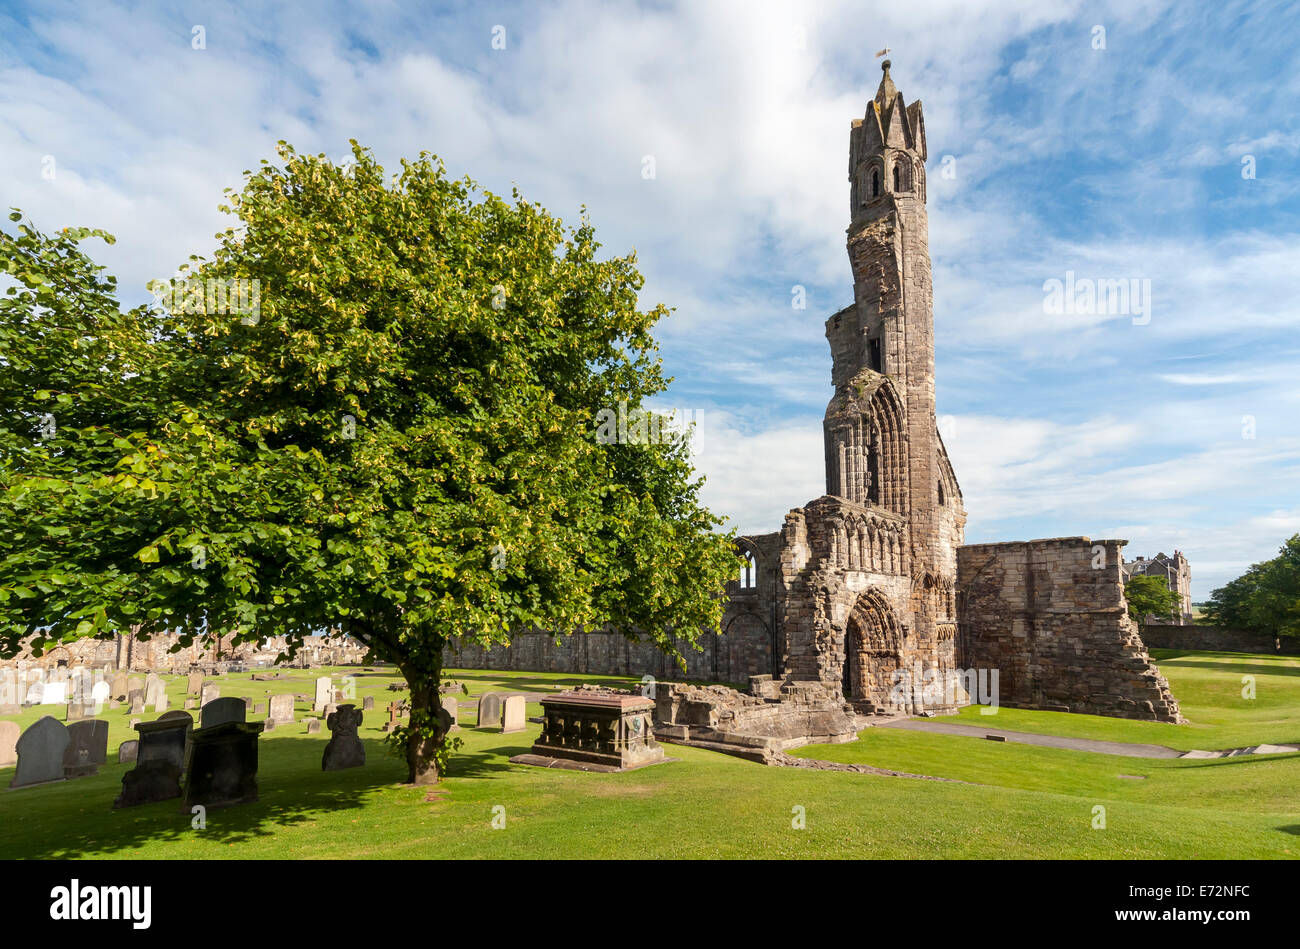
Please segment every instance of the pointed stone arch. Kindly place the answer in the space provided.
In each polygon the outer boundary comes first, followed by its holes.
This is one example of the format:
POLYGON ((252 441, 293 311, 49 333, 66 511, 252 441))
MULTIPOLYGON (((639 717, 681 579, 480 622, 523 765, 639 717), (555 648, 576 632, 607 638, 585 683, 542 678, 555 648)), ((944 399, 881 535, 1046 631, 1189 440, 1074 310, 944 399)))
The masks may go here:
POLYGON ((850 612, 845 628, 845 657, 843 673, 843 689, 845 698, 861 711, 871 712, 889 707, 890 692, 895 683, 894 672, 902 667, 904 631, 892 606, 880 592, 873 589, 861 594, 850 612))

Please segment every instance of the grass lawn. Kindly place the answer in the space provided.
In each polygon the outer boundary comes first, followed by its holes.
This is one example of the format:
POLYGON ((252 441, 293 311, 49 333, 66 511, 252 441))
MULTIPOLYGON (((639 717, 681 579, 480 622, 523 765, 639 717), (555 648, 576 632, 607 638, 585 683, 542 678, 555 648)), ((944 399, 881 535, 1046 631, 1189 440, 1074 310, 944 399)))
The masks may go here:
MULTIPOLYGON (((262 738, 258 803, 208 813, 206 829, 193 829, 178 800, 113 812, 123 772, 114 754, 130 716, 118 710, 105 713, 110 722, 110 761, 96 777, 15 791, 0 790, 0 857, 312 858, 623 857, 1025 857, 1280 857, 1300 857, 1300 755, 1184 762, 1141 760, 913 732, 869 728, 857 744, 803 748, 798 754, 871 764, 958 779, 966 784, 762 766, 701 750, 665 745, 674 762, 614 776, 511 765, 507 758, 529 749, 536 726, 512 736, 474 728, 474 711, 462 708, 464 746, 443 783, 433 790, 404 787, 404 765, 385 752, 379 730, 394 674, 359 676, 356 695, 375 694, 377 707, 362 727, 369 764, 349 771, 321 773, 320 757, 327 734, 308 736, 302 723, 281 727, 262 738), (1093 829, 1095 806, 1105 807, 1107 829, 1093 829), (493 815, 504 813, 504 829, 493 829, 493 815), (802 812, 804 829, 791 826, 802 812)), ((1186 671, 1189 680, 1208 678, 1184 697, 1169 662, 1162 664, 1192 719, 1212 728, 1249 729, 1213 679, 1240 683, 1239 663, 1200 653, 1209 659, 1186 671), (1193 695, 1228 704, 1198 706, 1193 695)), ((599 677, 452 670, 474 693, 503 688, 540 692, 599 677)), ((222 678, 221 695, 253 695, 263 702, 265 691, 310 693, 316 670, 272 683, 251 683, 247 675, 222 678)), ((1265 730, 1282 722, 1282 711, 1274 706, 1256 725, 1265 730)), ((979 720, 1010 728, 1009 709, 979 720)), ((181 703, 184 679, 169 684, 174 707, 181 703)), ((0 769, 0 788, 7 787, 13 769, 0 769)), ((1120 740, 1172 742, 1145 734, 1120 740)), ((1300 696, 1290 706, 1300 727, 1300 696)), ((1252 733, 1241 745, 1270 739, 1252 733)), ((1118 737, 1089 730, 1084 737, 1118 737)))
POLYGON ((978 706, 965 707, 957 716, 936 717, 936 721, 1072 737, 1138 743, 1160 744, 1179 750, 1219 750, 1267 743, 1282 744, 1300 743, 1300 657, 1216 652, 1150 651, 1168 682, 1189 724, 1179 725, 1066 713, 1000 708, 992 715, 982 714, 978 706), (1249 699, 1243 696, 1246 675, 1254 678, 1255 698, 1249 699))

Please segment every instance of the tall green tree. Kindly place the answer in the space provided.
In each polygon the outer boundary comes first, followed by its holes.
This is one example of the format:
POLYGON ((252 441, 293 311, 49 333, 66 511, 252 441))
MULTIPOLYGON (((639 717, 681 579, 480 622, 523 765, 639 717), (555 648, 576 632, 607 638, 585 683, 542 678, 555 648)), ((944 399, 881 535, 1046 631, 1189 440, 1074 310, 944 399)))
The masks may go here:
POLYGON ((171 628, 195 637, 232 631, 234 643, 284 635, 297 644, 313 630, 337 626, 401 669, 411 690, 411 722, 392 738, 406 755, 411 782, 436 782, 447 738, 437 715, 444 650, 453 636, 486 645, 507 643, 513 632, 537 627, 561 635, 606 624, 674 654, 721 621, 721 588, 737 565, 731 542, 700 501, 683 432, 640 444, 596 438, 601 410, 636 410, 667 387, 650 330, 666 309, 638 309, 641 279, 632 256, 601 259, 591 226, 568 227, 516 193, 510 201, 448 177, 438 160, 424 154, 389 178, 368 152, 356 146, 349 167, 297 153, 282 142, 279 163, 265 162, 223 209, 237 216, 209 260, 192 259, 180 304, 152 335, 157 415, 132 431, 115 432, 113 474, 86 469, 76 452, 58 459, 64 478, 112 495, 39 513, 55 486, 19 475, 12 487, 30 499, 25 513, 38 525, 79 531, 93 518, 114 523, 113 543, 63 558, 60 610, 33 603, 7 631, 8 647, 46 624, 45 641, 133 626, 145 633, 171 628), (95 565, 126 582, 116 585, 81 568, 95 565), (111 515, 117 504, 133 512, 126 520, 111 515))
POLYGON ((1125 584, 1125 596, 1128 606, 1128 613, 1144 633, 1148 617, 1152 616, 1163 619, 1177 617, 1181 604, 1181 599, 1177 592, 1169 589, 1167 580, 1160 576, 1150 576, 1138 574, 1131 577, 1125 584))
POLYGON ((1206 611, 1207 620, 1218 625, 1264 633, 1277 638, 1300 638, 1300 534, 1296 534, 1282 544, 1277 557, 1251 566, 1244 574, 1212 592, 1206 611))

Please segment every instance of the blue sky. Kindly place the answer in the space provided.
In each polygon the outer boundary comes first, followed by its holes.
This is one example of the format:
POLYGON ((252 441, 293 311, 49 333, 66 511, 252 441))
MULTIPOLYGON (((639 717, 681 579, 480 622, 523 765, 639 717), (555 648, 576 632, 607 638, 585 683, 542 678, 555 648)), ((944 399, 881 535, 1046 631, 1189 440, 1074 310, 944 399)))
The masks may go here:
POLYGON ((968 542, 1082 534, 1130 539, 1130 556, 1182 549, 1191 559, 1196 600, 1300 530, 1300 107, 1300 7, 1284 4, 915 1, 905 4, 818 3, 492 4, 19 4, 0 5, 0 178, 5 206, 20 206, 44 229, 76 224, 110 229, 119 243, 92 251, 118 275, 128 304, 146 300, 145 282, 212 248, 221 194, 284 140, 341 159, 355 137, 388 165, 426 149, 494 191, 520 190, 571 222, 584 204, 609 253, 635 251, 647 279, 643 301, 676 307, 658 334, 673 387, 660 405, 699 412, 696 461, 708 478, 706 501, 742 531, 777 530, 785 511, 823 493, 820 416, 831 393, 823 319, 852 299, 844 236, 848 215, 847 132, 880 81, 878 50, 888 46, 898 89, 925 104, 940 423, 966 498, 968 542), (1151 317, 1045 313, 1045 280, 1150 280, 1151 317), (806 288, 807 309, 792 309, 792 287, 806 288))

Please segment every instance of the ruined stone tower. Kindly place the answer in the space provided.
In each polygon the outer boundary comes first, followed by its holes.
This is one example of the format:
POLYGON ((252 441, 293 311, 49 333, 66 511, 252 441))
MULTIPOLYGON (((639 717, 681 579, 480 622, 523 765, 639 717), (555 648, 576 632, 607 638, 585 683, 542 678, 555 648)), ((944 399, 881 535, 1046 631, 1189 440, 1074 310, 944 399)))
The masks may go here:
POLYGON ((913 711, 933 711, 965 702, 964 693, 935 696, 954 667, 956 550, 965 520, 959 489, 936 427, 932 297, 925 196, 925 131, 920 101, 907 105, 891 79, 887 60, 878 90, 850 131, 848 254, 854 280, 854 302, 826 320, 835 390, 824 417, 826 495, 787 515, 781 538, 781 563, 777 625, 784 640, 782 677, 789 681, 819 680, 865 711, 901 704, 913 711), (922 685, 933 682, 941 686, 921 696, 922 685))

